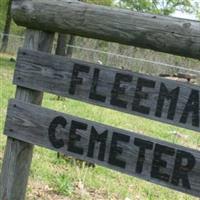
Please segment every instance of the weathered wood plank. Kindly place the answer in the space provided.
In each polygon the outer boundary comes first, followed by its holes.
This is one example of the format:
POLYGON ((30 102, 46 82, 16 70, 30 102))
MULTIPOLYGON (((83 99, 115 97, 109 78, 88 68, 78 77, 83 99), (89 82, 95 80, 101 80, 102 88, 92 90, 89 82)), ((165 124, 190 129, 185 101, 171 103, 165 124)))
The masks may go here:
MULTIPOLYGON (((5 152, 2 168, 0 180, 0 200, 24 200, 25 198, 26 189, 31 162, 32 158, 33 146, 32 144, 27 143, 8 137, 5 152)), ((46 33, 27 29, 26 34, 24 45, 25 48, 38 50, 41 51, 45 51, 50 52, 52 48, 53 41, 54 35, 51 33, 46 33)), ((42 92, 37 91, 20 87, 17 87, 16 94, 16 98, 22 101, 28 102, 36 104, 41 104, 43 95, 42 92)))
POLYGON ((5 134, 11 137, 30 143, 51 149, 79 159, 95 163, 148 181, 180 191, 196 196, 200 197, 200 152, 195 150, 158 140, 145 136, 112 127, 71 116, 34 105, 12 100, 9 105, 7 119, 5 129, 5 134))
POLYGON ((20 25, 40 30, 56 32, 60 32, 68 34, 78 35, 86 37, 110 41, 139 47, 152 49, 158 51, 199 59, 200 57, 200 22, 196 21, 156 15, 140 13, 114 8, 93 5, 73 0, 38 0, 34 1, 26 0, 13 0, 12 12, 15 22, 20 25))
POLYGON ((60 96, 64 96, 117 110, 128 113, 137 115, 194 130, 199 131, 200 129, 200 91, 199 86, 192 85, 159 77, 148 76, 146 75, 104 66, 81 61, 68 59, 60 56, 55 56, 45 53, 43 53, 22 49, 19 51, 14 78, 14 84, 24 87, 52 93, 60 96))

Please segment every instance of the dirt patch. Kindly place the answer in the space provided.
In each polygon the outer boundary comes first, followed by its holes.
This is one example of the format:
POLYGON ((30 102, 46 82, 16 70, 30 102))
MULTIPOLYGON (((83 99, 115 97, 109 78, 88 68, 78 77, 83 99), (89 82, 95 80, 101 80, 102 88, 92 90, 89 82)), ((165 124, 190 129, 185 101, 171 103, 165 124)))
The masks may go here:
POLYGON ((107 192, 100 189, 99 190, 87 189, 82 182, 77 182, 75 185, 74 191, 72 196, 74 197, 72 198, 71 198, 57 194, 51 187, 46 184, 42 183, 42 182, 30 180, 28 188, 27 197, 26 199, 29 200, 74 200, 97 200, 95 199, 102 200, 107 200, 105 199, 114 200, 119 200, 119 198, 118 197, 113 195, 111 196, 108 195, 107 192))
POLYGON ((27 200, 71 200, 67 197, 66 197, 56 194, 56 193, 52 188, 45 184, 40 182, 34 181, 30 181, 28 189, 27 198, 27 200))
POLYGON ((82 182, 80 181, 75 184, 75 190, 73 196, 74 198, 72 199, 83 200, 108 200, 106 199, 113 200, 118 200, 120 199, 116 196, 118 195, 114 196, 112 193, 112 196, 108 195, 109 194, 105 191, 99 188, 98 190, 96 189, 90 189, 86 188, 82 182))

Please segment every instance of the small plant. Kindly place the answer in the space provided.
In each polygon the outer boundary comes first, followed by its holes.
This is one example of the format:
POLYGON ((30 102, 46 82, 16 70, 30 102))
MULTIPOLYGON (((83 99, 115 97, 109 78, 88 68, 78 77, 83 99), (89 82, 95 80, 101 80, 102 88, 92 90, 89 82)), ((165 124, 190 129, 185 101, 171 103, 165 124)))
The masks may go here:
POLYGON ((54 184, 56 189, 56 192, 57 190, 59 194, 60 192, 60 194, 70 196, 72 194, 73 190, 73 186, 72 181, 69 177, 64 174, 59 174, 61 175, 57 175, 55 176, 55 180, 54 184))

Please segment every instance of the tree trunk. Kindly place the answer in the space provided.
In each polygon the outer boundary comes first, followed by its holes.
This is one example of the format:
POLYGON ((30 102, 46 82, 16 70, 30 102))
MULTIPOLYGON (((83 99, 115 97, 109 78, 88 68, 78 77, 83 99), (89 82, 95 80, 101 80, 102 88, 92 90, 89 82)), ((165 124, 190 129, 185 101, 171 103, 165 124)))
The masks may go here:
POLYGON ((9 0, 8 3, 7 13, 6 20, 5 24, 4 29, 3 35, 1 48, 0 51, 4 53, 5 52, 6 52, 8 44, 10 30, 12 17, 11 16, 11 8, 12 0, 9 0))

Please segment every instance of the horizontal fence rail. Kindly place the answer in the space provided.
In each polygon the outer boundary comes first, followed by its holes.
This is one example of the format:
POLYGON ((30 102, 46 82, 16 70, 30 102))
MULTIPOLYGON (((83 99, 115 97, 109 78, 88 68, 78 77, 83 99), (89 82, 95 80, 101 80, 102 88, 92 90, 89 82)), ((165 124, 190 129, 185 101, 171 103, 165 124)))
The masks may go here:
POLYGON ((68 155, 104 166, 145 180, 196 196, 200 197, 200 152, 187 148, 161 141, 134 133, 82 119, 47 109, 31 104, 24 103, 16 100, 12 100, 9 105, 5 131, 6 135, 26 142, 48 148, 68 155))
POLYGON ((87 37, 121 43, 168 53, 199 59, 200 57, 200 22, 196 21, 156 15, 140 13, 114 8, 93 5, 71 0, 38 0, 34 1, 24 0, 13 0, 12 10, 14 21, 19 25, 25 26, 29 28, 53 32, 59 32, 87 37))
POLYGON ((170 80, 164 78, 151 76, 120 69, 108 67, 101 65, 86 62, 77 60, 72 60, 64 57, 51 55, 51 54, 23 49, 19 50, 14 77, 14 84, 24 87, 41 91, 48 92, 61 96, 67 97, 106 107, 128 113, 137 115, 171 124, 198 131, 200 130, 200 112, 199 99, 200 91, 199 87, 191 84, 170 80))

